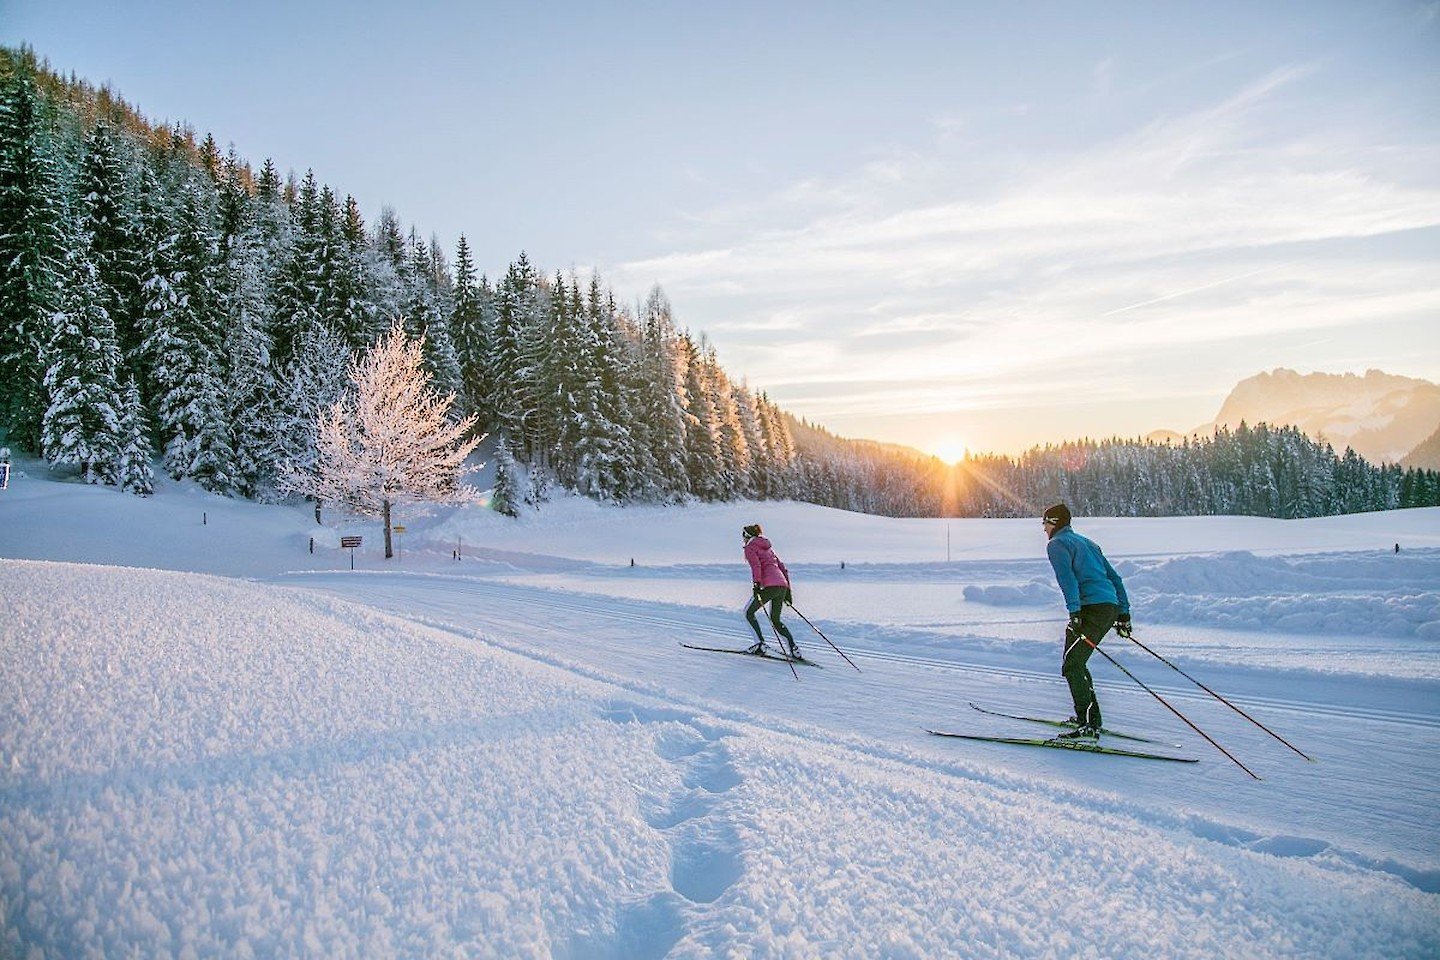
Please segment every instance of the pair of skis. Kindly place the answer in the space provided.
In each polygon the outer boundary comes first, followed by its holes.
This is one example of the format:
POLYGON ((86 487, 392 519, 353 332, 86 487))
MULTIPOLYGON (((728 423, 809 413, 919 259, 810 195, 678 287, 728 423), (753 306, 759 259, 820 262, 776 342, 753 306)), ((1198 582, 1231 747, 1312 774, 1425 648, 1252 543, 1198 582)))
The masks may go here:
MULTIPOLYGON (((938 736, 976 741, 1025 746, 1032 746, 1173 762, 1194 763, 1199 761, 1194 759, 1138 750, 1103 746, 1097 742, 1051 738, 1026 738, 985 736, 927 729, 927 732, 938 736)), ((764 652, 753 653, 746 649, 708 647, 681 643, 684 648, 698 651, 720 653, 783 662, 793 665, 797 664, 823 669, 822 665, 803 658, 795 658, 764 652)), ((990 710, 971 703, 971 707, 984 714, 1072 730, 1073 725, 1065 721, 1011 714, 990 710)), ((1102 728, 1100 735, 1143 744, 1160 744, 1163 742, 1145 737, 1102 728)))
MULTIPOLYGON (((927 729, 927 733, 939 736, 985 742, 1070 750, 1080 752, 1105 754, 1135 758, 1188 763, 1196 763, 1196 759, 1134 749, 1104 746, 1093 741, 1051 738, 1030 738, 985 736, 927 729)), ((1073 730, 1075 726, 1069 722, 993 711, 971 703, 971 707, 983 714, 1073 730)), ((1118 739, 1147 744, 1158 744, 1163 742, 1148 738, 1101 728, 1100 734, 1118 739)))
POLYGON ((719 648, 707 647, 681 643, 683 648, 699 651, 731 654, 813 667, 817 669, 823 669, 822 665, 802 657, 796 658, 771 653, 767 651, 763 652, 753 653, 746 649, 719 648))

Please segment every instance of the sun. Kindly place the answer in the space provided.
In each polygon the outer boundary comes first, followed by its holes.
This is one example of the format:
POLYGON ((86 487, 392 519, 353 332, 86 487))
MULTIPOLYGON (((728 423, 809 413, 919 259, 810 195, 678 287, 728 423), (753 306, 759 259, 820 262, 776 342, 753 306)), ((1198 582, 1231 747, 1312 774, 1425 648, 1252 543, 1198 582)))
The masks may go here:
POLYGON ((961 439, 950 437, 929 444, 929 453, 947 463, 952 464, 960 462, 969 452, 969 446, 961 439))

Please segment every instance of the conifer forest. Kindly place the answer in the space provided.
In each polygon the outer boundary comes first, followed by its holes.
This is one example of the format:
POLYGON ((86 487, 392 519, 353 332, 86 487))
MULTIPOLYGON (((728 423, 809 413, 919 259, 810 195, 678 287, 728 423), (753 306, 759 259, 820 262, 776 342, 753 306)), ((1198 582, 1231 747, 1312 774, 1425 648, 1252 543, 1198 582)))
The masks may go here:
POLYGON ((1289 428, 1255 424, 1176 444, 1114 439, 1061 442, 1013 457, 977 455, 951 465, 907 448, 839 438, 782 410, 762 391, 722 369, 708 340, 684 328, 660 287, 633 303, 621 302, 600 276, 551 273, 522 254, 493 273, 476 263, 465 236, 449 251, 386 208, 366 218, 353 198, 315 178, 252 163, 188 127, 153 124, 114 91, 55 73, 27 49, 0 49, 0 441, 76 471, 85 480, 148 495, 157 469, 221 495, 266 500, 283 498, 281 475, 314 462, 320 417, 346 392, 349 366, 399 320, 410 337, 423 340, 425 368, 437 392, 454 395, 456 416, 474 417, 495 470, 490 506, 509 514, 540 505, 557 489, 613 503, 791 499, 888 516, 1027 516, 1060 499, 1081 515, 1243 514, 1288 518, 1440 504, 1440 473, 1369 462, 1289 428))

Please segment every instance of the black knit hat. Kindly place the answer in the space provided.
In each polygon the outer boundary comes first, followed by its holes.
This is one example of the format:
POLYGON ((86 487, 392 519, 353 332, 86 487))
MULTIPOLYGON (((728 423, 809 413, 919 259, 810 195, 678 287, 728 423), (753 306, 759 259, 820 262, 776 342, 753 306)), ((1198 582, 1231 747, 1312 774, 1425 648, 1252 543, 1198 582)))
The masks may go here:
POLYGON ((1058 528, 1070 525, 1072 517, 1069 509, 1063 502, 1047 508, 1041 518, 1046 521, 1053 520, 1058 528))
POLYGON ((742 529, 742 536, 747 540, 761 535, 762 529, 759 524, 746 525, 742 529))

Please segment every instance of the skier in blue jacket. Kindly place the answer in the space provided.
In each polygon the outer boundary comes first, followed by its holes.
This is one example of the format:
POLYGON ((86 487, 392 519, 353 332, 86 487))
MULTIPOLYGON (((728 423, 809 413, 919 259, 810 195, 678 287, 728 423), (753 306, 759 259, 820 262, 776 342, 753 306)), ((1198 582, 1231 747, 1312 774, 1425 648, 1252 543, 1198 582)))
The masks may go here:
POLYGON ((1066 739, 1097 739, 1102 725, 1101 712, 1087 663, 1094 649, 1113 626, 1118 635, 1129 638, 1131 629, 1130 605, 1122 580, 1096 543, 1072 530, 1070 509, 1063 503, 1047 508, 1041 521, 1049 539, 1047 553, 1069 613, 1061 671, 1069 686, 1074 706, 1075 729, 1059 736, 1066 739))

